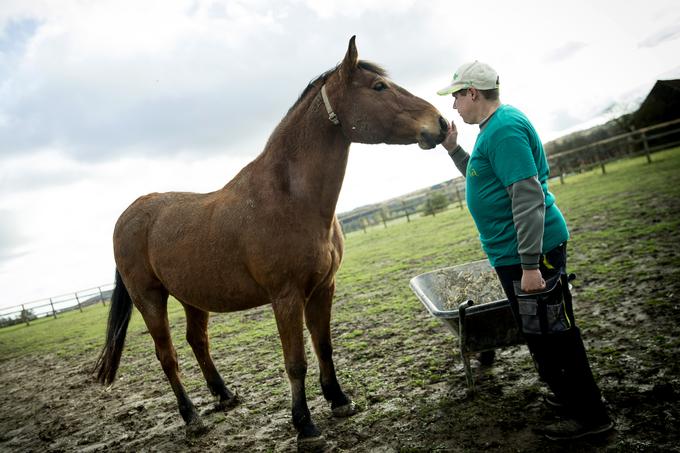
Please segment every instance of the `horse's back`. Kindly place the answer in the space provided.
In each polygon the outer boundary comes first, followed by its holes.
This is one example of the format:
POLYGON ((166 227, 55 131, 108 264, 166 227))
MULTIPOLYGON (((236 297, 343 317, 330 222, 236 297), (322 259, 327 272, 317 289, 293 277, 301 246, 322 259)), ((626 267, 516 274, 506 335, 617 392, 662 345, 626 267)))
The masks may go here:
POLYGON ((114 247, 133 237, 138 239, 141 234, 150 234, 159 221, 167 223, 167 217, 171 218, 176 216, 189 217, 200 212, 201 201, 205 199, 207 194, 202 194, 183 192, 169 192, 165 193, 151 193, 140 197, 136 200, 122 213, 117 222, 114 231, 114 247))

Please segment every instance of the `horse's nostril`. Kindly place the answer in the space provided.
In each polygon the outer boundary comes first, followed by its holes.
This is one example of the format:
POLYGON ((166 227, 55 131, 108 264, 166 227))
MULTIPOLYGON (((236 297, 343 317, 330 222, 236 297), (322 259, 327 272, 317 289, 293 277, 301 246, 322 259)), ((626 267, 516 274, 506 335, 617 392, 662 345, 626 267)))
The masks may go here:
POLYGON ((439 119, 439 123, 442 130, 442 131, 446 132, 448 129, 448 123, 446 119, 442 116, 440 116, 439 119))

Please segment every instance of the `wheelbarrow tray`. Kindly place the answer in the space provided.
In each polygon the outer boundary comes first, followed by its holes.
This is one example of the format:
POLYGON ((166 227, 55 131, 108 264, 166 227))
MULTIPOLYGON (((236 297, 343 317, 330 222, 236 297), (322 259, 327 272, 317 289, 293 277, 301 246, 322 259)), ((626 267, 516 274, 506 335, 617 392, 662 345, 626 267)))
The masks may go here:
POLYGON ((439 269, 419 275, 411 279, 410 286, 418 298, 432 315, 440 320, 451 331, 459 337, 461 353, 481 352, 523 343, 524 340, 516 322, 507 299, 496 300, 491 302, 479 303, 471 299, 463 303, 457 308, 447 308, 447 286, 456 284, 456 276, 460 271, 481 272, 494 272, 486 259, 455 266, 439 269))

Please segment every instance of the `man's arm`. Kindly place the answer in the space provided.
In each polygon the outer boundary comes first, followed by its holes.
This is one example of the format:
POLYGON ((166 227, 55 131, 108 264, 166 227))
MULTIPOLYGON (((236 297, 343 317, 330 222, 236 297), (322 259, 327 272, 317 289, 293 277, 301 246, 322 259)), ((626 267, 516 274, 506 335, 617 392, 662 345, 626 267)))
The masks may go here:
POLYGON ((524 291, 534 291, 542 289, 545 285, 539 270, 539 262, 541 254, 544 229, 545 207, 545 197, 541 185, 536 176, 533 176, 516 182, 507 188, 508 193, 511 199, 513 219, 517 233, 518 249, 523 270, 522 287, 524 291))
POLYGON ((468 153, 459 145, 451 151, 447 150, 449 155, 460 172, 465 178, 468 162, 470 157, 468 153))
POLYGON ((455 123, 451 122, 449 126, 447 135, 442 144, 442 145, 447 151, 457 168, 464 177, 466 176, 467 166, 470 156, 461 146, 457 144, 457 138, 458 132, 455 123))

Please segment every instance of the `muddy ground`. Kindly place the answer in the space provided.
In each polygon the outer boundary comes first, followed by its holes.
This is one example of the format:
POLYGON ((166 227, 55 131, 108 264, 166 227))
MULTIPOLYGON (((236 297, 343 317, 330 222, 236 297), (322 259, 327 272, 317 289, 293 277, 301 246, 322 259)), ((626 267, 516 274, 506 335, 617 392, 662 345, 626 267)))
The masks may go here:
MULTIPOLYGON (((467 395, 462 365, 456 354, 454 338, 414 303, 415 309, 398 320, 404 327, 399 332, 376 329, 377 325, 391 325, 395 321, 390 313, 333 326, 337 337, 351 331, 363 331, 375 350, 356 354, 337 344, 336 355, 341 378, 359 406, 359 413, 347 419, 333 419, 318 391, 310 391, 310 410, 329 443, 329 451, 654 451, 679 451, 680 383, 678 332, 680 283, 659 279, 631 289, 616 307, 579 306, 579 316, 590 318, 584 334, 604 395, 618 426, 614 433, 593 440, 554 445, 532 432, 532 428, 555 415, 540 402, 540 387, 524 346, 502 350, 494 365, 486 368, 474 363, 479 394, 472 400, 467 395), (378 371, 384 384, 368 391, 354 374, 363 370, 378 371), (418 369, 428 369, 435 376, 414 386, 408 376, 418 369), (643 304, 639 301, 649 293, 659 296, 659 304, 643 304), (413 357, 409 363, 400 362, 399 357, 413 357)), ((123 356, 123 360, 136 362, 121 373, 118 383, 106 390, 94 382, 90 373, 93 357, 76 355, 66 357, 54 355, 19 357, 0 363, 2 398, 0 451, 159 451, 170 452, 193 451, 295 451, 294 431, 290 422, 287 383, 280 363, 269 364, 273 374, 265 381, 252 379, 245 370, 232 385, 244 402, 226 413, 215 411, 206 390, 198 383, 187 386, 211 430, 199 438, 187 438, 173 397, 150 350, 123 356), (129 373, 134 366, 148 371, 151 378, 142 383, 129 373)), ((316 387, 315 359, 310 360, 308 387, 316 387)), ((185 376, 198 374, 187 358, 183 364, 185 376)), ((272 335, 265 339, 275 348, 277 339, 272 335)), ((249 354, 245 346, 232 354, 249 354)), ((270 316, 268 309, 262 308, 260 316, 270 316)))

